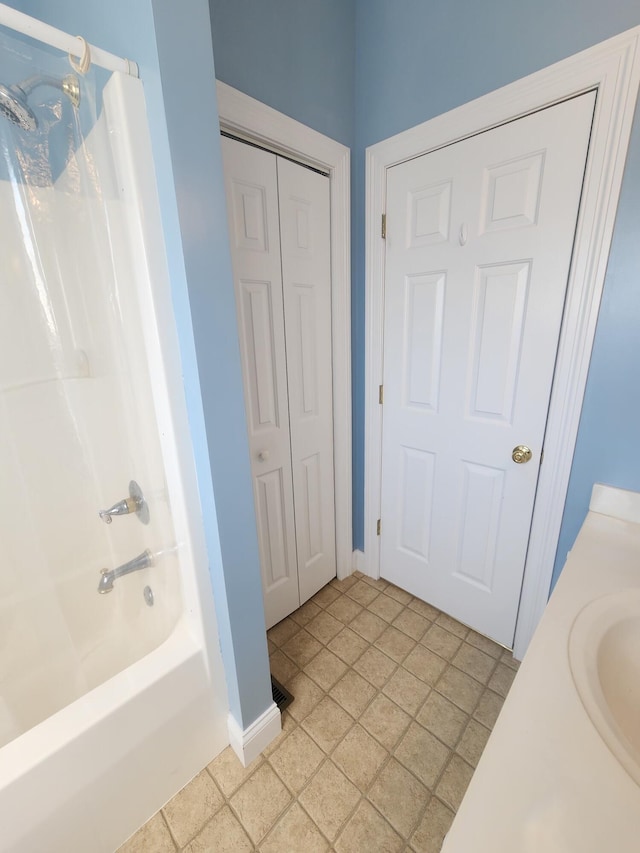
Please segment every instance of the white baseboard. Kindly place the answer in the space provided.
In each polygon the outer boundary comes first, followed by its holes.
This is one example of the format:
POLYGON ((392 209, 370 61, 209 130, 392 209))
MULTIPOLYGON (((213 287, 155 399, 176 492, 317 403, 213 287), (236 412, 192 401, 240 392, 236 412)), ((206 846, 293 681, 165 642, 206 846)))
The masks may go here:
POLYGON ((248 766, 271 742, 281 731, 281 714, 276 704, 272 704, 266 711, 244 730, 242 730, 232 715, 228 715, 228 729, 230 745, 240 760, 244 767, 248 766))
POLYGON ((365 555, 362 550, 354 549, 352 553, 352 571, 359 571, 366 574, 365 567, 365 555))

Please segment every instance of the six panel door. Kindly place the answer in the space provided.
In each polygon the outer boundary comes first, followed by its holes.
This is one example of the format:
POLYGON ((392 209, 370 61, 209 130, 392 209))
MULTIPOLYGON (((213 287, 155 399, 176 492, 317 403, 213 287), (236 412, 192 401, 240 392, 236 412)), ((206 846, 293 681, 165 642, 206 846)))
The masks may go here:
POLYGON ((585 164, 595 97, 591 92, 390 169, 387 184, 387 234, 385 280, 381 541, 381 575, 507 647, 512 645, 585 164), (531 461, 516 463, 511 455, 519 444, 532 450, 531 461))

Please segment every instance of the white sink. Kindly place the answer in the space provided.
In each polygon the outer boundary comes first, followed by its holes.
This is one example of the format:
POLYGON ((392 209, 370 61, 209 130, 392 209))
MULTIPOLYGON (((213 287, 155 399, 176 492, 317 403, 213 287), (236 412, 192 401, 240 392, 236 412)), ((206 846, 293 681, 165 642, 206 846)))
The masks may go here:
POLYGON ((638 785, 640 785, 640 589, 633 588, 621 591, 593 600, 580 611, 573 624, 569 637, 569 662, 576 689, 594 726, 616 758, 638 785))

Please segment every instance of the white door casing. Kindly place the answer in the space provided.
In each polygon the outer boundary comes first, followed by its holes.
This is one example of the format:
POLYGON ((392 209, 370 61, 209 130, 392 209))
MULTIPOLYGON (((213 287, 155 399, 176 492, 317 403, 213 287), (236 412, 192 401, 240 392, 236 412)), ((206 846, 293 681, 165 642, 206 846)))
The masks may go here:
POLYGON ((238 317, 238 325, 266 622, 269 628, 291 613, 336 575, 334 504, 329 181, 323 175, 243 142, 223 137, 222 143, 232 261, 238 317))
POLYGON ((285 340, 276 159, 274 155, 223 137, 222 144, 230 240, 237 311, 247 426, 266 620, 268 626, 275 624, 299 606, 293 491, 290 444, 285 340))
POLYGON ((378 403, 378 386, 382 381, 382 328, 385 246, 380 234, 380 221, 385 209, 386 170, 395 165, 594 88, 598 93, 559 346, 545 441, 545 462, 540 472, 514 646, 515 656, 522 657, 546 604, 570 472, 590 356, 640 77, 640 26, 367 149, 366 308, 365 511, 365 571, 375 578, 379 573, 379 543, 375 528, 380 509, 381 412, 378 403))
POLYGON ((387 216, 385 285, 381 575, 506 646, 512 645, 560 326, 595 99, 593 91, 387 170, 387 216), (534 457, 524 465, 512 461, 512 449, 521 443, 530 447, 534 457))
POLYGON ((330 231, 329 182, 326 177, 278 156, 277 161, 288 390, 298 575, 301 604, 336 576, 333 457, 330 231))

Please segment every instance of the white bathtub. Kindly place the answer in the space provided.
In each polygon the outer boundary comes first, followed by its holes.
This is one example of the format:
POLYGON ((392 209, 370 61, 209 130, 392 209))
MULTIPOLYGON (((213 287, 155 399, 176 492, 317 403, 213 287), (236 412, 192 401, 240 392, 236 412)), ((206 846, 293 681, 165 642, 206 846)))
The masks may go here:
POLYGON ((204 650, 195 642, 186 623, 181 621, 166 642, 135 664, 0 749, 0 849, 5 853, 59 853, 113 851, 224 747, 226 741, 215 722, 220 716, 220 701, 211 690, 211 678, 204 650))
MULTIPOLYGON (((0 374, 0 440, 12 441, 0 507, 12 529, 12 554, 0 579, 0 745, 0 852, 5 853, 111 853, 228 743, 227 720, 228 703, 209 578, 207 555, 182 386, 178 346, 173 317, 142 88, 135 79, 115 74, 105 89, 103 122, 116 159, 118 197, 109 197, 110 245, 124 237, 135 246, 124 247, 114 262, 120 288, 117 308, 125 316, 135 301, 140 325, 129 335, 132 384, 123 389, 102 362, 102 351, 115 331, 97 321, 90 336, 93 349, 86 367, 83 347, 57 359, 52 376, 43 374, 36 350, 26 348, 13 375, 0 374), (137 467, 131 477, 144 479, 152 512, 152 523, 145 527, 132 515, 103 526, 96 512, 123 497, 123 470, 137 467), (110 595, 97 595, 100 567, 113 568, 146 548, 164 555, 155 566, 117 580, 110 595), (135 450, 136 434, 145 439, 157 422, 158 446, 144 457, 135 450), (57 476, 34 494, 33 478, 54 458, 57 476), (106 406, 123 412, 117 442, 112 428, 100 424, 106 406), (67 443, 58 427, 64 417, 71 417, 76 444, 67 443), (55 544, 56 561, 43 565, 43 541, 55 544), (154 588, 155 606, 148 607, 141 593, 147 584, 154 588), (140 363, 150 363, 150 388, 145 391, 140 363), (30 438, 36 453, 22 452, 16 445, 30 438), (43 410, 50 413, 46 431, 37 433, 43 410), (29 493, 29 514, 20 510, 22 492, 29 493), (90 447, 83 436, 98 431, 99 441, 90 447), (135 421, 126 420, 127 408, 136 410, 135 421), (114 470, 123 454, 127 466, 114 470)), ((60 238, 71 250, 55 258, 64 302, 75 287, 66 276, 76 270, 78 299, 85 298, 93 257, 84 257, 82 235, 75 229, 76 244, 65 233, 60 238)), ((50 223, 50 229, 64 228, 63 217, 50 223)))

